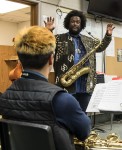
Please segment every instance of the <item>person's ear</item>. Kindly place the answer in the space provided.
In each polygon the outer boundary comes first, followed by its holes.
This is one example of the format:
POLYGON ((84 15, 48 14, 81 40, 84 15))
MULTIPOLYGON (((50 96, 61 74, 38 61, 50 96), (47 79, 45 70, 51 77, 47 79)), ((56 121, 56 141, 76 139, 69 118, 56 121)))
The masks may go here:
POLYGON ((54 58, 54 54, 51 54, 49 60, 49 65, 52 65, 53 63, 54 58))

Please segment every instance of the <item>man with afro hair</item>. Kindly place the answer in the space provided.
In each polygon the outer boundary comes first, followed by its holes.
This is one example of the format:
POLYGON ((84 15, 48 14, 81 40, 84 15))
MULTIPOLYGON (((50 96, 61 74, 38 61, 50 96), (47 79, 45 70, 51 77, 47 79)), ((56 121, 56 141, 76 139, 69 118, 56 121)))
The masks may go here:
MULTIPOLYGON (((96 46, 96 42, 92 37, 83 35, 82 36, 81 32, 86 26, 86 18, 83 12, 77 10, 73 10, 68 13, 64 19, 64 28, 68 30, 68 32, 66 33, 56 35, 56 41, 57 41, 55 53, 54 67, 55 75, 55 80, 56 84, 64 88, 76 98, 80 104, 81 108, 85 112, 89 102, 92 93, 96 83, 96 63, 95 52, 100 52, 104 51, 111 41, 112 33, 112 32, 114 28, 112 23, 109 23, 107 26, 106 32, 104 37, 94 53, 93 53, 83 65, 82 67, 86 66, 89 67, 89 71, 78 78, 74 83, 67 87, 65 87, 61 84, 60 80, 63 75, 75 64, 76 64, 86 55, 96 46)), ((46 22, 45 20, 45 25, 49 30, 53 30, 55 28, 54 25, 54 18, 50 17, 48 17, 46 22)))

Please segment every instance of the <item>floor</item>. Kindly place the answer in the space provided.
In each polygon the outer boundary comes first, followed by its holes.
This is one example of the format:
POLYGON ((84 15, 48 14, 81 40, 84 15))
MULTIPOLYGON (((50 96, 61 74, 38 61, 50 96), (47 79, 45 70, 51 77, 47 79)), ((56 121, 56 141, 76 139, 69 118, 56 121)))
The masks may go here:
MULTIPOLYGON (((122 113, 121 116, 120 116, 116 118, 112 121, 111 122, 111 118, 109 121, 102 123, 98 123, 94 126, 93 131, 94 131, 98 134, 97 137, 101 140, 97 140, 101 142, 99 143, 104 145, 104 140, 106 141, 108 137, 111 141, 112 139, 112 144, 110 144, 110 142, 108 143, 113 146, 112 147, 108 146, 110 148, 108 149, 117 150, 122 150, 122 113), (115 148, 113 145, 114 141, 115 143, 115 148)), ((104 148, 100 148, 100 150, 104 150, 104 148)), ((98 148, 97 150, 99 150, 98 148)))
POLYGON ((93 133, 95 131, 96 132, 95 136, 93 135, 92 138, 89 141, 91 141, 91 143, 90 142, 86 143, 87 146, 86 148, 81 147, 80 145, 77 145, 76 150, 86 150, 87 149, 87 150, 122 150, 122 120, 119 119, 119 120, 114 120, 111 125, 111 120, 107 121, 107 122, 97 123, 97 124, 95 124, 94 128, 92 128, 93 133), (107 137, 112 137, 111 140, 114 140, 115 141, 115 146, 113 146, 114 142, 111 143, 110 142, 106 142, 107 141, 107 137), (95 146, 92 146, 92 144, 91 143, 95 143, 95 146), (108 136, 109 134, 112 134, 112 136, 108 136), (95 142, 96 140, 97 139, 97 142, 95 142), (97 138, 96 138, 96 135, 97 135, 97 138), (95 138, 93 138, 94 136, 95 138), (106 144, 107 144, 107 147, 106 144), (115 135, 113 136, 113 135, 115 135), (91 140, 92 139, 92 141, 91 140), (120 141, 118 142, 118 141, 120 141), (113 137, 114 137, 114 138, 113 137), (117 142, 116 141, 117 141, 117 142), (90 144, 90 145, 89 145, 90 144))
POLYGON ((111 126, 111 122, 107 122, 103 124, 96 125, 93 129, 95 131, 99 134, 101 138, 104 138, 108 135, 112 133, 114 133, 119 136, 122 141, 122 120, 118 120, 120 121, 113 121, 112 125, 111 126))

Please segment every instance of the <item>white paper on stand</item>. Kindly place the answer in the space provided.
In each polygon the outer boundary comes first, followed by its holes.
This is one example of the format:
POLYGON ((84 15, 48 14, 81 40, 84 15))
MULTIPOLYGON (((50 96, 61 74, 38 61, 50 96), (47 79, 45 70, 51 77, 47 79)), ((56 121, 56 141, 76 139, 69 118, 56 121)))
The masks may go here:
POLYGON ((91 98, 87 108, 86 112, 99 112, 98 106, 101 100, 101 98, 102 98, 106 88, 107 84, 108 83, 104 84, 106 83, 99 83, 98 85, 97 83, 94 89, 94 91, 91 98))
POLYGON ((102 111, 109 111, 118 112, 122 112, 122 80, 116 80, 109 82, 109 83, 100 102, 98 106, 98 109, 102 111))
POLYGON ((101 83, 96 85, 93 93, 87 108, 86 112, 94 112, 107 111, 118 112, 122 112, 122 80, 114 80, 112 81, 111 81, 107 83, 101 83))

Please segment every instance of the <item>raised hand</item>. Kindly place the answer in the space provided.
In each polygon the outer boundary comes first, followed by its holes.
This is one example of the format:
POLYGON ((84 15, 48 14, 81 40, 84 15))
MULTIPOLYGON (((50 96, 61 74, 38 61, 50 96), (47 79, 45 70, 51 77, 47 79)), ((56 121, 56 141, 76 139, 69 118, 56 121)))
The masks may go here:
POLYGON ((49 29, 51 31, 53 31, 55 28, 54 22, 54 18, 52 17, 47 17, 47 21, 44 21, 45 27, 49 29))
POLYGON ((108 25, 107 23, 107 35, 112 35, 113 30, 115 27, 114 28, 113 23, 109 23, 108 25))

